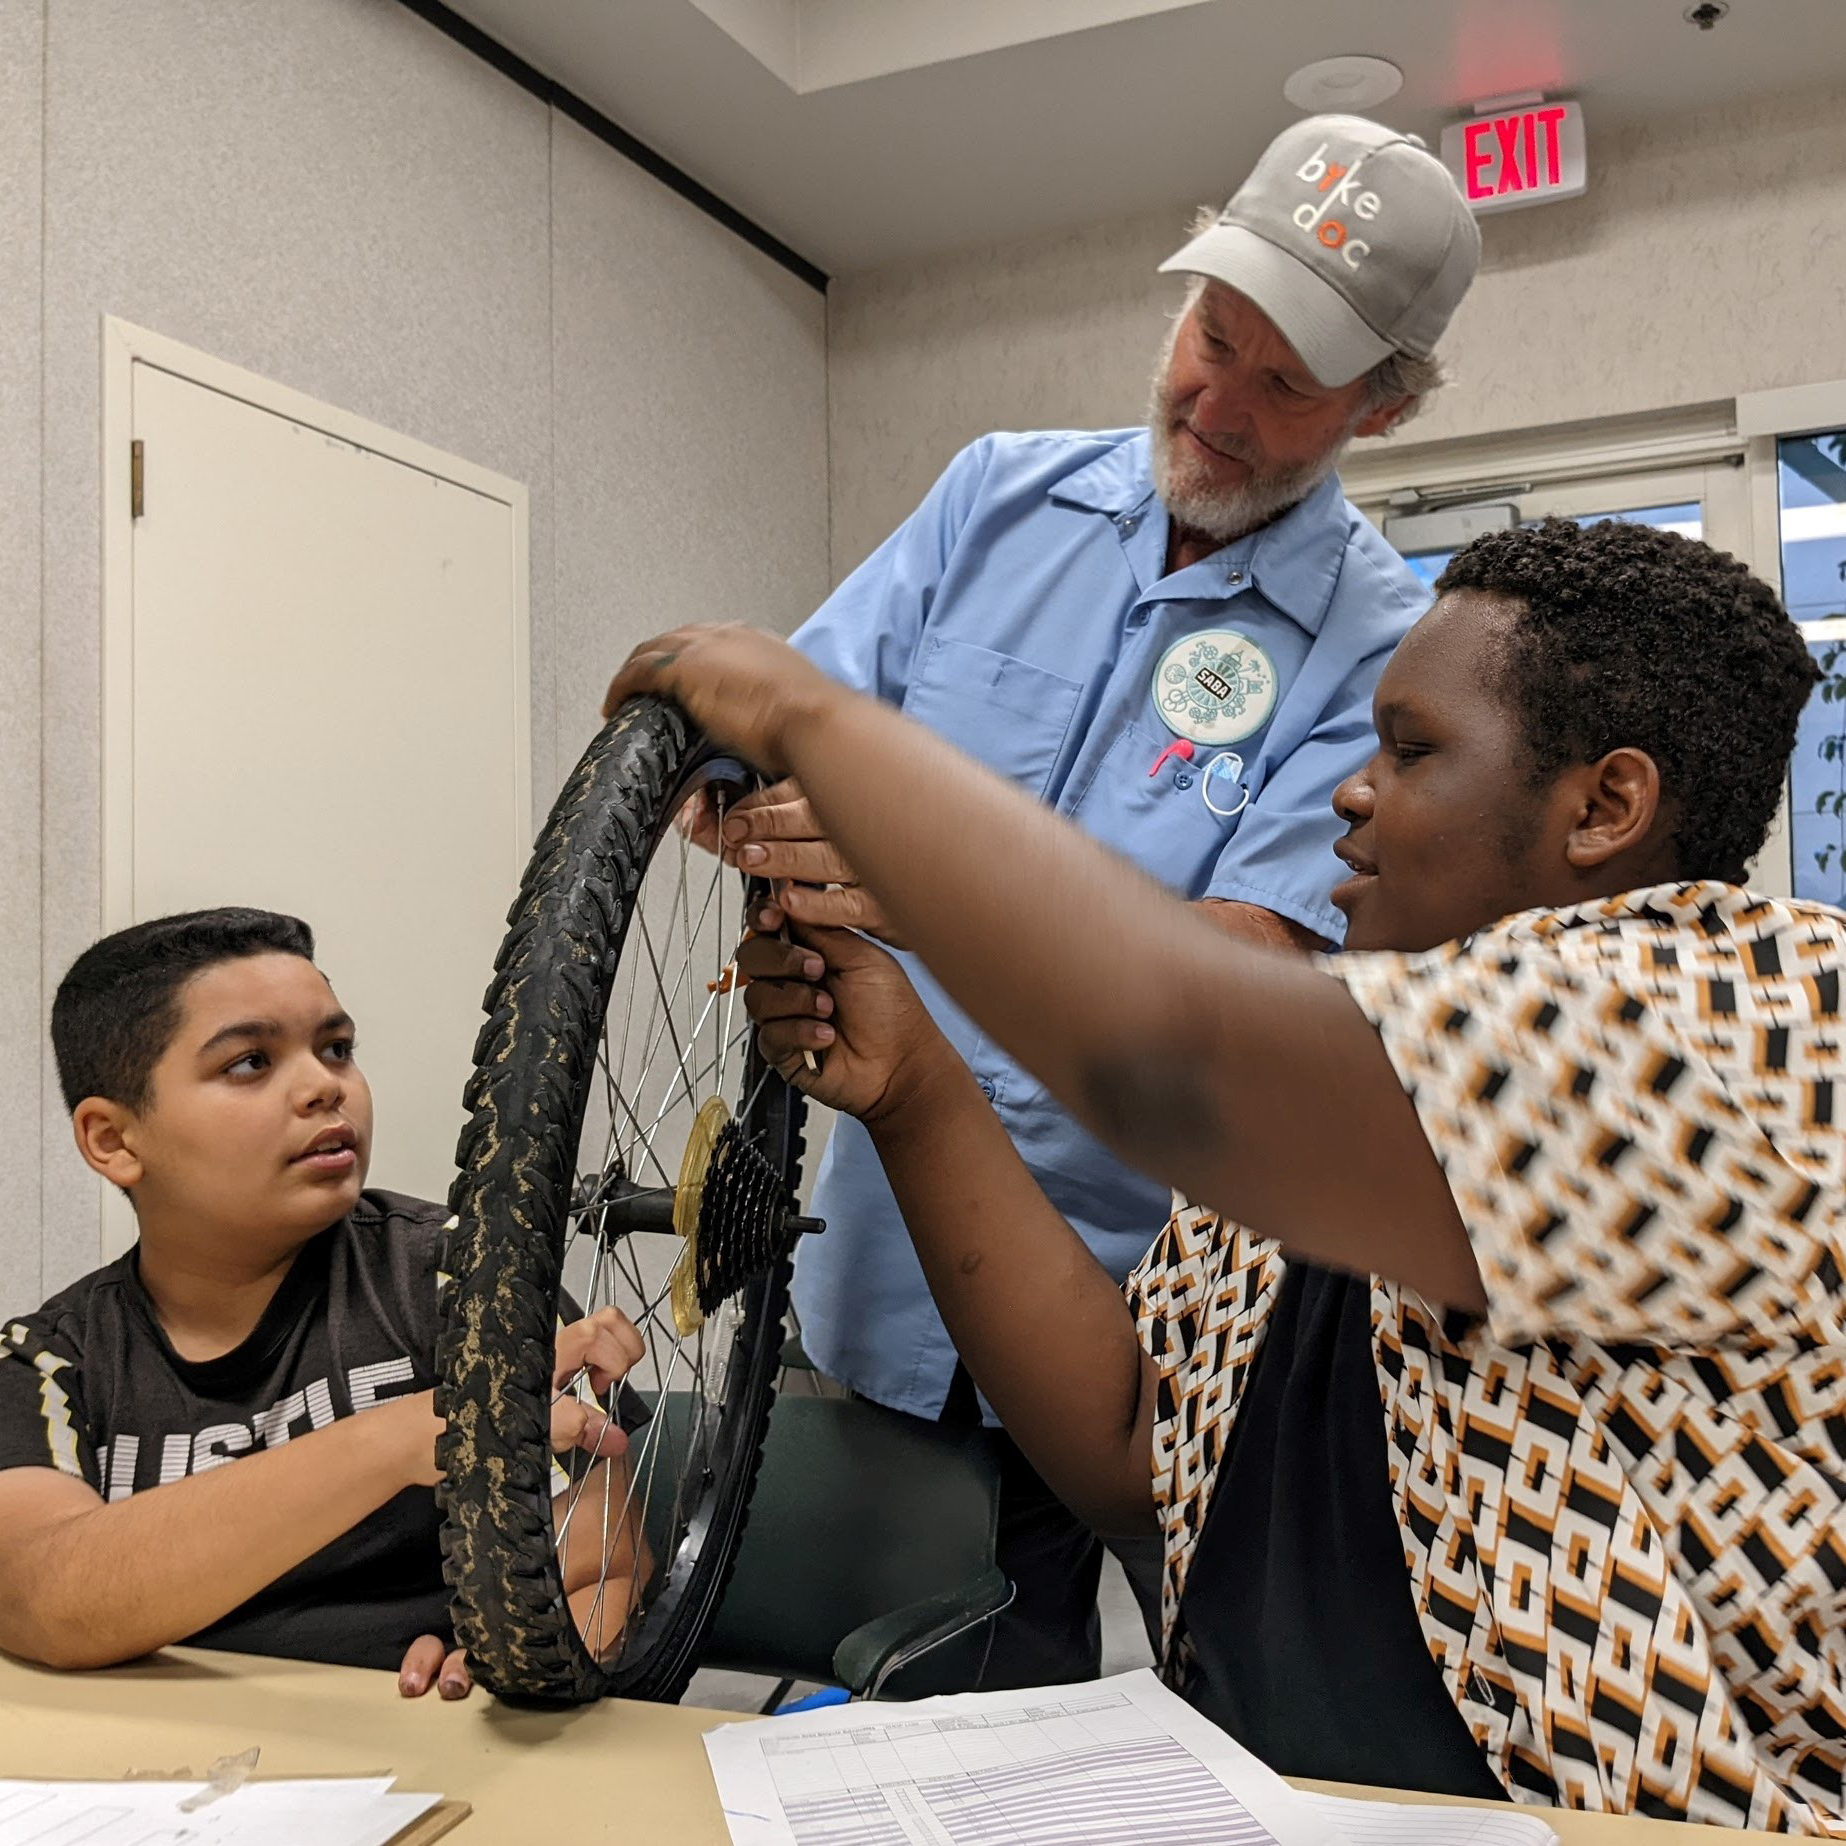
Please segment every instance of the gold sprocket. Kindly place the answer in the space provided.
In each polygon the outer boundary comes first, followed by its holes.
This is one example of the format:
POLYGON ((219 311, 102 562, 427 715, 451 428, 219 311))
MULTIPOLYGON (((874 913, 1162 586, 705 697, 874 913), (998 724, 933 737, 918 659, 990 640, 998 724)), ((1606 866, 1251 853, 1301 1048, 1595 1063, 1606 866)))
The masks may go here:
POLYGON ((699 1107, 688 1135, 674 1196, 673 1225, 685 1243, 671 1277, 671 1299, 676 1330, 683 1339, 699 1329, 705 1318, 698 1299, 698 1228, 705 1181, 718 1140, 732 1118, 723 1097, 711 1096, 699 1107))

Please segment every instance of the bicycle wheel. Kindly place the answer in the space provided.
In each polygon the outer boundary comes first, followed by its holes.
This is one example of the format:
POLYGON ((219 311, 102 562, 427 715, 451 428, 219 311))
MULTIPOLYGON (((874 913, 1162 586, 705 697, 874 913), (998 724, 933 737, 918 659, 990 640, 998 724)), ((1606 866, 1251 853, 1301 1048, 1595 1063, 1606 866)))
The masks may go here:
MULTIPOLYGON (((444 1562, 458 1639, 479 1682, 503 1697, 577 1703, 608 1694, 673 1700, 683 1691, 741 1538, 778 1363, 792 1241, 810 1222, 795 1216, 803 1101, 762 1063, 728 968, 742 933, 746 891, 742 878, 688 837, 688 817, 717 817, 759 779, 707 747, 673 706, 637 698, 596 737, 562 792, 530 861, 486 997, 452 1192, 437 1362, 444 1562), (600 1406, 632 1428, 626 1457, 563 1468, 550 1450, 555 1335, 562 1303, 586 1313, 614 1304, 641 1329, 647 1356, 600 1406)), ((589 1400, 590 1383, 581 1378, 563 1386, 589 1400)))

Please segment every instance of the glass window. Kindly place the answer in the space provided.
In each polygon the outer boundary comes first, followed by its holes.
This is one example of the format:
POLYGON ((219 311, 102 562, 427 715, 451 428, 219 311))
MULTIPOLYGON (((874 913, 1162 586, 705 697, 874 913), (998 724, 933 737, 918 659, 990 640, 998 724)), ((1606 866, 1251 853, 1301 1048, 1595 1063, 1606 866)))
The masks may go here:
MULTIPOLYGON (((1623 519, 1678 532, 1688 537, 1699 538, 1703 535, 1702 507, 1696 502, 1638 508, 1615 512, 1576 515, 1576 523, 1584 527, 1606 518, 1623 519)), ((1405 560, 1415 574, 1427 585, 1432 586, 1453 555, 1451 551, 1406 554, 1405 560)), ((1530 525, 1537 521, 1521 522, 1530 525)))
POLYGON ((1777 470, 1783 595, 1790 614, 1807 629, 1810 649, 1824 676, 1802 718, 1791 775, 1790 813, 1793 842, 1793 882, 1796 895, 1838 905, 1846 903, 1846 430, 1779 440, 1777 470))

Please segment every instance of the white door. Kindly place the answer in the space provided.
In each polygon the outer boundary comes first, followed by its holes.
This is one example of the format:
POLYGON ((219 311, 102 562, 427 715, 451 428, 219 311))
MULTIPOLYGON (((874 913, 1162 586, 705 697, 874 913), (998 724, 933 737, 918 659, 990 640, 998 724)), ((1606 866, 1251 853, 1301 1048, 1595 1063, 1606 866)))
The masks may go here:
MULTIPOLYGON (((127 363, 111 370, 111 430, 140 445, 140 511, 115 505, 106 632, 105 899, 110 927, 182 909, 236 903, 293 912, 314 929, 320 962, 359 1027, 358 1057, 377 1095, 372 1183, 439 1199, 447 1190, 479 1005, 530 840, 524 490, 137 332, 111 327, 127 363)), ((130 1227, 119 1213, 105 1232, 105 1249, 117 1248, 130 1227)), ((130 489, 126 470, 111 469, 111 495, 130 489)))

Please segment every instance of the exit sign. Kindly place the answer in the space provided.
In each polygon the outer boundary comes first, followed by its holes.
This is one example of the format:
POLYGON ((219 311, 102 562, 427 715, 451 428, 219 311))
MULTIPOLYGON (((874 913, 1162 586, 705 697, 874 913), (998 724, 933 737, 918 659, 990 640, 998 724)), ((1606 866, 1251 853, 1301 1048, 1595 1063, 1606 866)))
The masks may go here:
POLYGON ((1473 212, 1480 214, 1578 196, 1587 188, 1587 168, 1582 110, 1578 103, 1533 101, 1514 107, 1492 109, 1446 127, 1441 138, 1441 155, 1473 212))

